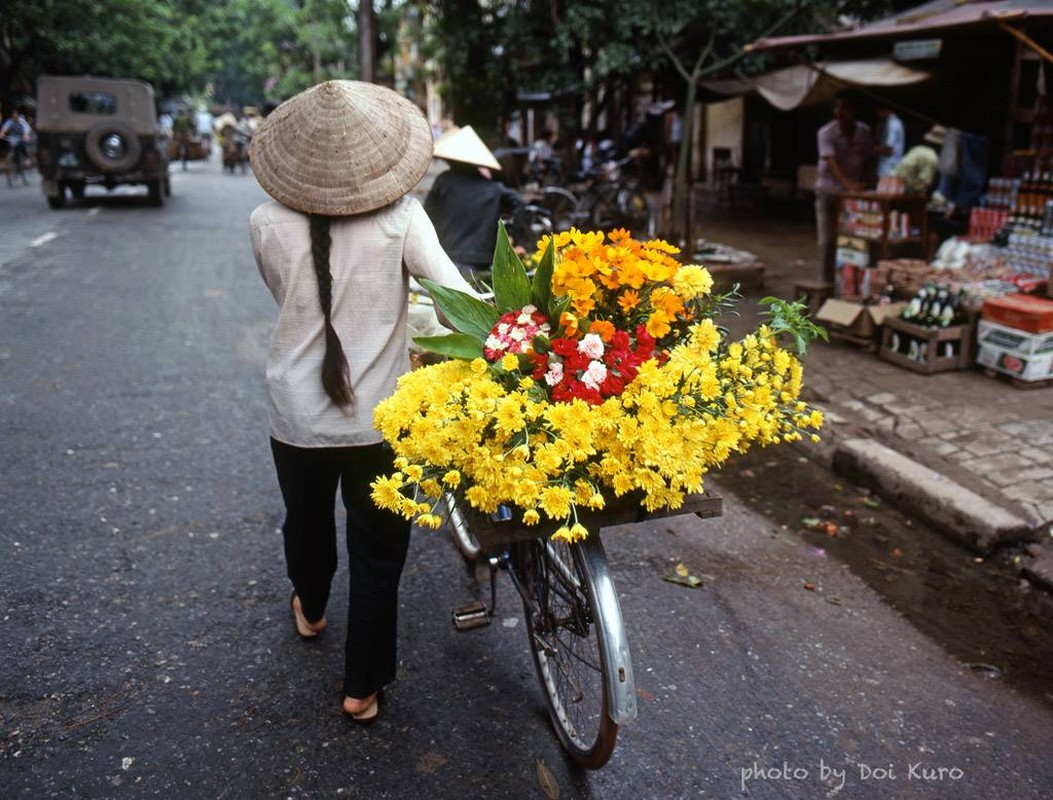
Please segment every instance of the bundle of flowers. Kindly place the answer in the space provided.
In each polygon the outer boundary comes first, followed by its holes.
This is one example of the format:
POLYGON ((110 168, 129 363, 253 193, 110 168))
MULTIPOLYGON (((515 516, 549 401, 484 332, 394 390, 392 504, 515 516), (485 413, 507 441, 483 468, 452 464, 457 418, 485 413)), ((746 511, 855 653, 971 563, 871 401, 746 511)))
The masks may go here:
POLYGON ((798 440, 821 426, 821 414, 800 400, 803 354, 809 340, 823 332, 802 315, 802 305, 768 298, 767 322, 739 341, 730 341, 715 320, 721 311, 735 306, 736 293, 714 294, 712 277, 702 265, 680 265, 676 248, 661 240, 636 241, 624 229, 603 233, 572 230, 539 241, 536 272, 530 277, 502 231, 493 263, 493 303, 429 283, 427 289, 456 333, 415 339, 417 344, 448 359, 403 375, 394 394, 376 407, 374 422, 396 453, 396 471, 373 482, 373 502, 430 528, 442 526, 436 507, 444 492, 455 491, 480 512, 493 513, 505 505, 527 526, 555 519, 557 537, 571 542, 587 535, 578 511, 596 511, 629 494, 650 511, 680 508, 686 495, 702 492, 706 473, 751 446, 798 440))

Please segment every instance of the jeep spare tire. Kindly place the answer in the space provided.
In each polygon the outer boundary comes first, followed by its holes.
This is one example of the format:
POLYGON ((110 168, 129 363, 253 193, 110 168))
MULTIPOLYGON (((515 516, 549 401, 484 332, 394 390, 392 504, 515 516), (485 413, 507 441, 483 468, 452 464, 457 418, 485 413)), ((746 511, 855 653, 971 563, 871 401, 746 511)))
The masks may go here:
POLYGON ((129 125, 117 120, 106 120, 95 123, 87 133, 85 143, 86 152, 93 163, 103 172, 119 172, 128 170, 136 165, 142 152, 138 136, 129 125))

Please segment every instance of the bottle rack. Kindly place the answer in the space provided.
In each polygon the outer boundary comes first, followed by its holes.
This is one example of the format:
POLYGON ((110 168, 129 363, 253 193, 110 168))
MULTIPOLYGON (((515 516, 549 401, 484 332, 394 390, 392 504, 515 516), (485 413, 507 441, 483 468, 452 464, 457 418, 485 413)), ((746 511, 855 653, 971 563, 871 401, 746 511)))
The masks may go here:
POLYGON ((926 374, 965 369, 972 364, 972 323, 931 328, 913 324, 897 317, 891 317, 884 320, 882 343, 879 352, 880 358, 918 373, 926 374))
POLYGON ((927 198, 923 195, 879 194, 875 192, 844 193, 838 196, 837 213, 838 234, 865 239, 877 248, 877 259, 885 259, 889 257, 891 247, 903 243, 914 243, 921 258, 929 259, 927 198))

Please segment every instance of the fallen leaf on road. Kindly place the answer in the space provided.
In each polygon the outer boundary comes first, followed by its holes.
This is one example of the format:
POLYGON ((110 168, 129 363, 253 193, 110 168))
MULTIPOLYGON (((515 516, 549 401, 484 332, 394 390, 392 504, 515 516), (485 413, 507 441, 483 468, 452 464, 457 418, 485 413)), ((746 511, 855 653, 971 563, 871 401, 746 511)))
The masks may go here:
POLYGON ((537 759, 537 776, 539 785, 546 796, 552 800, 558 800, 560 794, 558 785, 553 775, 545 763, 543 759, 537 759))
POLYGON ((867 496, 862 499, 863 504, 870 508, 877 508, 881 506, 881 502, 878 498, 867 496))
POLYGON ((664 581, 681 585, 691 588, 697 588, 701 586, 703 582, 702 579, 694 575, 681 576, 677 575, 667 575, 662 578, 664 581))
POLYGON ((816 591, 816 584, 809 582, 804 583, 804 588, 809 591, 816 591))

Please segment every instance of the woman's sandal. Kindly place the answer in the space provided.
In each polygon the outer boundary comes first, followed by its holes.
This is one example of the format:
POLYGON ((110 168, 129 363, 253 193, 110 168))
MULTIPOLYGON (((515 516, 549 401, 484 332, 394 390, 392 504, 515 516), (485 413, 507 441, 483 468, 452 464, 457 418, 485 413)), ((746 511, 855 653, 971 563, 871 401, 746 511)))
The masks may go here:
POLYGON ((321 619, 314 623, 309 622, 303 614, 301 604, 294 589, 290 599, 290 604, 293 614, 296 630, 299 636, 303 639, 315 639, 325 628, 327 623, 324 615, 321 619))
POLYGON ((354 699, 345 696, 343 704, 344 713, 351 717, 352 720, 361 725, 366 725, 370 724, 376 720, 378 716, 382 697, 382 692, 379 691, 373 694, 371 702, 359 712, 352 712, 348 710, 347 701, 354 699))

